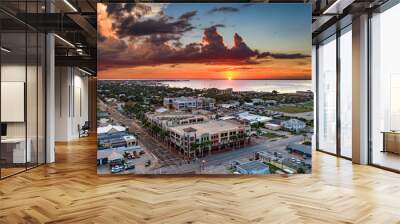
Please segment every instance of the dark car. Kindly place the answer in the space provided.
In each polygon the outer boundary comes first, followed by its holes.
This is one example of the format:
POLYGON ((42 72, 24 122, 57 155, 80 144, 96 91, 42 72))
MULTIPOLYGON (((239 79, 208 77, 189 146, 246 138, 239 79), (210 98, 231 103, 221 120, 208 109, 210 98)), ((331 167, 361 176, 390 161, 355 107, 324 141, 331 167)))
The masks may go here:
POLYGON ((127 164, 127 169, 126 167, 127 170, 134 169, 135 169, 135 164, 127 164))
POLYGON ((145 165, 146 167, 151 165, 151 160, 147 160, 145 163, 145 165))

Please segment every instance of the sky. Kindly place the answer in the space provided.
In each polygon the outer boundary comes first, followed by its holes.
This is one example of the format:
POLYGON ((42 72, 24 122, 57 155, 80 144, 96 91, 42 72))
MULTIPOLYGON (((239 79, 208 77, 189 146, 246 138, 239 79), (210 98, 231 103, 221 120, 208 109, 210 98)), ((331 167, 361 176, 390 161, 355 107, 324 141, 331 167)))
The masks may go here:
POLYGON ((98 79, 154 79, 158 80, 179 79, 244 79, 248 80, 269 79, 311 79, 311 8, 309 4, 236 3, 112 3, 106 4, 98 3, 98 79))

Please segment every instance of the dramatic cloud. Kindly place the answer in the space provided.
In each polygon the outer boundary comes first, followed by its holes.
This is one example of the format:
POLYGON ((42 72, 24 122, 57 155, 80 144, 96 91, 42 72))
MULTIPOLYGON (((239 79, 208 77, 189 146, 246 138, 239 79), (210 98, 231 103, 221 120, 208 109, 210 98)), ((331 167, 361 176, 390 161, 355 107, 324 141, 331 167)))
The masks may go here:
POLYGON ((136 47, 124 45, 121 41, 104 42, 99 49, 102 63, 101 69, 105 69, 109 67, 130 66, 128 67, 145 66, 152 66, 164 64, 198 63, 211 64, 244 65, 258 64, 257 59, 263 59, 269 57, 279 59, 298 59, 310 56, 299 54, 275 54, 268 52, 259 53, 257 50, 251 50, 240 35, 235 33, 233 38, 235 44, 230 48, 225 45, 223 37, 217 31, 216 25, 204 30, 202 43, 192 43, 183 47, 171 46, 166 43, 171 40, 179 40, 178 36, 163 34, 157 34, 151 35, 142 41, 140 47, 136 47))
POLYGON ((297 59, 308 58, 311 56, 302 54, 299 53, 291 54, 273 53, 269 52, 264 52, 262 53, 257 55, 257 58, 262 58, 271 57, 277 59, 297 59))
POLYGON ((121 38, 136 36, 141 36, 157 34, 181 34, 191 30, 194 28, 189 21, 196 15, 197 11, 192 11, 184 13, 177 19, 164 15, 163 11, 159 9, 155 9, 150 5, 135 3, 126 3, 122 4, 108 4, 106 11, 108 15, 113 21, 112 27, 117 36, 121 38))
POLYGON ((197 13, 197 11, 189 11, 191 12, 187 12, 183 14, 179 17, 179 19, 184 20, 188 20, 195 16, 197 13))
POLYGON ((217 13, 217 12, 226 13, 230 13, 239 12, 239 9, 238 8, 230 7, 217 7, 219 8, 214 8, 209 11, 208 10, 208 14, 217 13))
POLYGON ((126 19, 119 24, 115 26, 116 34, 121 38, 129 36, 138 36, 156 34, 180 34, 188 31, 194 28, 188 21, 187 19, 182 19, 175 21, 171 22, 164 17, 158 20, 150 19, 143 21, 134 21, 132 17, 126 19))

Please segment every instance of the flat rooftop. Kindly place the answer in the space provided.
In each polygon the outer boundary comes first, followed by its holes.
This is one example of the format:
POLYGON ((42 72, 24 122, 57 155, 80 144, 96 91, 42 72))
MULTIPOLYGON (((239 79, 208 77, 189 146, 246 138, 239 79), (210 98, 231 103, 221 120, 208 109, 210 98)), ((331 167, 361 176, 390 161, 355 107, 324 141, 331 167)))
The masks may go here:
POLYGON ((268 169, 269 167, 263 163, 259 161, 252 161, 250 162, 245 163, 238 165, 238 166, 243 169, 250 173, 255 172, 253 171, 258 171, 268 169))
POLYGON ((184 133, 184 130, 195 129, 198 135, 207 134, 205 133, 214 134, 231 130, 235 130, 244 126, 238 122, 232 121, 213 120, 211 121, 194 124, 182 125, 174 127, 170 127, 169 129, 181 135, 184 133))

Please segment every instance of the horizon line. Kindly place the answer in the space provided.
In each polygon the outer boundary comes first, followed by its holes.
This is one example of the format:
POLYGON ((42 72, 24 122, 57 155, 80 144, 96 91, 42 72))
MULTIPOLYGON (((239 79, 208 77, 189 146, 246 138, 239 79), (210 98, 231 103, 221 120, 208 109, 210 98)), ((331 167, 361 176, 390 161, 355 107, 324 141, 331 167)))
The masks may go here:
POLYGON ((202 80, 209 80, 213 81, 213 80, 217 81, 221 80, 230 81, 236 81, 234 80, 241 81, 257 81, 268 80, 275 81, 273 80, 280 81, 303 81, 312 81, 311 77, 310 79, 230 79, 232 80, 226 79, 132 79, 134 78, 120 79, 108 78, 104 79, 100 78, 96 78, 99 80, 111 80, 118 81, 124 80, 137 81, 183 81, 202 80))

